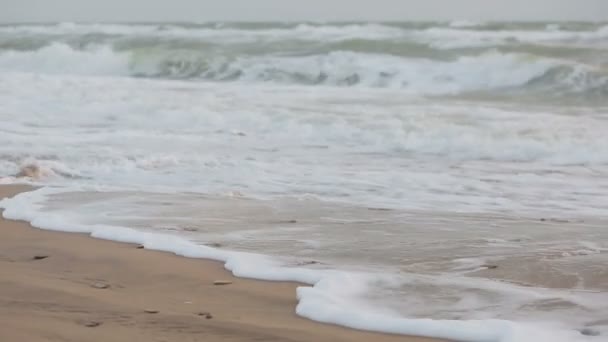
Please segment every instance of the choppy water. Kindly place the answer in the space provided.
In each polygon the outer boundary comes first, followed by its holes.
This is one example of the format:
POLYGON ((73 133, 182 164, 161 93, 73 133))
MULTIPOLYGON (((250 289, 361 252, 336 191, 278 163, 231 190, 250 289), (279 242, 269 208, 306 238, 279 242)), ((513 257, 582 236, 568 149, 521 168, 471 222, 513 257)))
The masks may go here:
POLYGON ((574 23, 558 24, 483 24, 455 22, 419 24, 367 24, 361 23, 339 24, 225 24, 221 23, 193 25, 168 24, 162 25, 83 25, 77 24, 0 26, 1 69, 55 73, 134 76, 160 78, 287 84, 372 87, 398 89, 404 94, 436 95, 520 97, 524 94, 545 100, 597 101, 605 105, 608 83, 607 47, 608 25, 574 23))
MULTIPOLYGON (((53 188, 52 192, 4 205, 14 217, 26 218, 48 228, 62 228, 131 241, 143 240, 115 227, 127 227, 187 239, 198 244, 271 255, 287 268, 269 277, 267 259, 253 266, 236 257, 242 275, 316 282, 326 270, 347 269, 354 295, 343 299, 329 276, 316 287, 324 300, 310 306, 311 294, 301 297, 301 316, 362 328, 484 341, 587 340, 606 339, 608 238, 605 227, 608 200, 608 23, 450 23, 331 23, 90 24, 0 25, 0 174, 13 175, 31 166, 37 170, 36 181, 53 188), (326 318, 318 310, 325 307, 378 312, 382 325, 367 317, 326 318), (533 332, 490 320, 477 323, 471 319, 502 319, 553 326, 533 332), (435 321, 428 327, 413 317, 465 321, 461 329, 450 321, 435 321), (577 332, 582 329, 600 336, 588 337, 577 332)), ((170 239, 165 245, 149 242, 149 246, 200 256, 170 239)))

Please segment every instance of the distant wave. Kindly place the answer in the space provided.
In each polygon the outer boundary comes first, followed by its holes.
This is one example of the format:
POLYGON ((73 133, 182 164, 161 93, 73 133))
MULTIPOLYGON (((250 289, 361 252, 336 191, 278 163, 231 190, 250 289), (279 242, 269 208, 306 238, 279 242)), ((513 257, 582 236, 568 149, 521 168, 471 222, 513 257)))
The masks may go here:
POLYGON ((372 23, 329 24, 299 23, 292 24, 266 23, 148 24, 144 25, 63 23, 48 25, 0 25, 0 70, 41 73, 181 79, 209 81, 288 84, 401 89, 405 94, 424 95, 453 95, 479 93, 501 96, 512 91, 525 91, 524 95, 558 97, 570 95, 576 101, 592 99, 607 100, 608 89, 608 25, 583 23, 495 23, 454 21, 445 23, 372 23))
POLYGON ((298 24, 233 24, 213 23, 196 25, 158 24, 137 25, 119 24, 85 24, 65 23, 50 25, 0 25, 0 35, 35 37, 39 39, 46 37, 56 38, 60 37, 109 38, 130 38, 193 39, 221 43, 249 43, 292 40, 312 42, 326 42, 362 39, 380 41, 394 40, 403 41, 414 41, 444 48, 484 46, 507 44, 517 42, 537 43, 565 41, 569 42, 576 41, 592 43, 608 39, 608 24, 587 24, 575 23, 558 25, 550 23, 539 24, 505 23, 487 23, 464 21, 454 21, 447 23, 400 23, 386 24, 377 23, 321 24, 302 23, 298 24))
POLYGON ((483 22, 474 21, 466 20, 454 20, 449 23, 449 26, 455 28, 463 28, 478 27, 483 25, 483 22))
POLYGON ((531 86, 539 90, 557 90, 583 93, 587 91, 606 92, 608 88, 608 71, 598 68, 556 59, 543 58, 521 53, 501 53, 493 51, 470 56, 463 56, 450 60, 435 60, 420 58, 406 58, 398 56, 347 51, 336 51, 322 54, 295 56, 273 54, 267 55, 238 55, 234 56, 208 51, 162 48, 145 48, 117 51, 108 45, 94 46, 81 50, 62 43, 55 43, 33 51, 6 51, 0 54, 0 70, 57 74, 102 75, 219 81, 266 82, 286 84, 370 87, 402 89, 405 93, 433 95, 458 94, 467 92, 512 89, 531 86))
POLYGON ((324 25, 299 24, 284 26, 264 26, 255 28, 230 25, 215 24, 187 26, 181 25, 135 25, 113 24, 85 24, 63 23, 55 25, 36 25, 0 26, 0 33, 9 34, 23 34, 47 36, 90 35, 98 35, 132 37, 185 38, 192 38, 226 42, 251 42, 259 39, 270 40, 279 40, 334 41, 354 39, 386 39, 403 37, 407 31, 402 28, 388 25, 374 24, 324 25))
POLYGON ((606 44, 608 40, 608 25, 589 31, 569 31, 557 29, 555 26, 549 26, 542 29, 534 30, 523 30, 519 29, 509 30, 493 30, 467 29, 448 27, 434 27, 413 32, 410 38, 420 42, 425 42, 436 48, 448 49, 481 46, 495 46, 508 44, 525 43, 555 43, 562 42, 582 44, 586 45, 593 44, 606 44))

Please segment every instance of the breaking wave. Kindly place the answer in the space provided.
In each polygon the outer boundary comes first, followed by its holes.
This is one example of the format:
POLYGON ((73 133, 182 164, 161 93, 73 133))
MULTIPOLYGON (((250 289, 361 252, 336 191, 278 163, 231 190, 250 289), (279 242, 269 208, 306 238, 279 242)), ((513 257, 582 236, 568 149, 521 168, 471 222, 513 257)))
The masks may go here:
POLYGON ((0 70, 41 73, 62 74, 125 76, 216 81, 269 82, 287 84, 391 88, 400 89, 409 94, 441 95, 483 91, 491 91, 532 87, 539 90, 597 94, 606 94, 608 87, 608 72, 601 68, 564 60, 545 58, 523 53, 502 53, 496 50, 446 60, 415 58, 384 54, 347 51, 339 51, 310 55, 263 54, 257 55, 230 55, 209 50, 159 48, 135 48, 128 50, 117 50, 107 45, 96 45, 78 49, 63 43, 54 43, 35 50, 18 51, 12 50, 0 53, 0 70))
POLYGON ((350 23, 345 24, 297 23, 218 23, 192 24, 85 24, 69 23, 29 25, 0 25, 0 34, 18 36, 26 35, 52 37, 75 36, 138 37, 152 37, 178 39, 191 38, 234 43, 248 41, 252 42, 281 40, 320 41, 334 41, 358 39, 377 40, 395 40, 412 39, 430 42, 437 40, 439 42, 452 40, 456 37, 462 44, 474 40, 478 42, 493 43, 520 41, 529 42, 595 40, 608 38, 608 25, 588 23, 487 23, 467 21, 453 21, 446 23, 350 23))

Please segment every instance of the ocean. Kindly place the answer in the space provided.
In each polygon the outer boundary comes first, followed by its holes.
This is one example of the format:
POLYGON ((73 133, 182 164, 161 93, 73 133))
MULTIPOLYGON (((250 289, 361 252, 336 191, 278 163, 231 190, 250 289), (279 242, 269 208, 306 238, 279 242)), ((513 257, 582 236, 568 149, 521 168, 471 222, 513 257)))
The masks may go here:
POLYGON ((300 281, 314 286, 299 288, 297 314, 310 319, 359 329, 469 341, 608 341, 608 35, 608 23, 510 23, 453 21, 398 23, 202 23, 90 24, 72 23, 0 25, 0 176, 0 185, 26 181, 41 188, 0 202, 6 218, 27 220, 38 228, 88 233, 95 237, 134 243, 188 257, 218 259, 237 276, 271 280, 300 281))

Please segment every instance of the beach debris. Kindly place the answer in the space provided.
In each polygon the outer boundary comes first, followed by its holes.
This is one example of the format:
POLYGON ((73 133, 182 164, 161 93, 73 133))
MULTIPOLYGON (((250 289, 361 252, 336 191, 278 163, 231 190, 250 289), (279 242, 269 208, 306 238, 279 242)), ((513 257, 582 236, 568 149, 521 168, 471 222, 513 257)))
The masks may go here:
POLYGON ((367 210, 374 211, 391 211, 391 209, 390 208, 374 207, 368 207, 367 210))
POLYGON ((571 221, 566 219, 550 218, 541 218, 540 221, 543 222, 563 223, 570 223, 571 221))
POLYGON ((21 167, 20 171, 16 174, 15 175, 16 178, 24 178, 39 179, 47 176, 51 174, 53 172, 50 170, 44 169, 37 165, 33 164, 26 164, 21 167))
POLYGON ((308 260, 306 261, 301 261, 296 264, 297 266, 301 266, 312 265, 322 264, 321 262, 313 260, 308 260))
POLYGON ((296 219, 288 219, 284 220, 274 220, 270 221, 270 223, 281 224, 294 224, 298 222, 296 219))
POLYGON ((96 321, 88 321, 83 324, 86 327, 97 327, 103 324, 102 322, 96 321))
POLYGON ((98 289, 106 289, 110 287, 110 285, 105 283, 97 282, 92 284, 91 283, 91 287, 98 289))
POLYGON ((36 255, 31 259, 36 260, 41 260, 45 259, 49 257, 48 255, 36 255))
POLYGON ((207 312, 198 312, 197 315, 200 316, 205 317, 207 319, 212 319, 213 317, 211 313, 207 312))
POLYGON ((145 248, 144 245, 139 245, 135 247, 138 249, 144 249, 145 248))
POLYGON ((158 312, 160 311, 151 309, 147 309, 143 311, 146 313, 151 314, 155 314, 160 313, 158 312))
POLYGON ((480 266, 488 269, 497 269, 498 267, 498 265, 484 265, 480 266))
POLYGON ((584 328, 578 331, 583 335, 588 336, 599 336, 600 334, 600 332, 591 328, 584 328))
POLYGON ((213 285, 219 285, 217 286, 226 285, 232 284, 232 281, 224 280, 217 280, 213 282, 213 285))
POLYGON ((215 242, 211 243, 207 243, 206 245, 210 247, 218 248, 222 247, 222 244, 220 243, 215 242))

